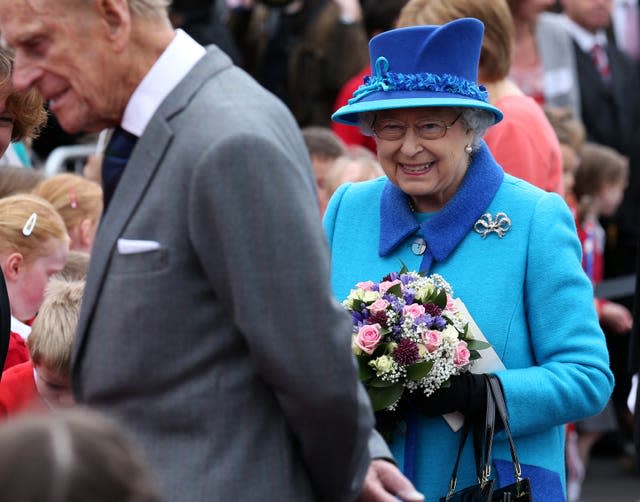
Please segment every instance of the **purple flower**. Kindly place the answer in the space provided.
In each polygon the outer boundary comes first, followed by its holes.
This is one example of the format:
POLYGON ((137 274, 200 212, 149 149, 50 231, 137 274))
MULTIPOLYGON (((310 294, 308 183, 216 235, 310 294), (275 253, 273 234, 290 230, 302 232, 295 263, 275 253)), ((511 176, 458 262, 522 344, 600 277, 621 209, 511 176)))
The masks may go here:
POLYGON ((441 331, 445 328, 447 324, 444 318, 440 316, 438 316, 433 319, 432 327, 441 331))
POLYGON ((404 338, 398 342, 398 345, 393 353, 393 357, 396 362, 401 365, 404 366, 412 364, 419 360, 419 351, 418 347, 416 343, 408 339, 404 338))
POLYGON ((383 278, 383 281, 388 281, 390 282, 396 280, 400 277, 400 274, 397 272, 391 272, 383 278))

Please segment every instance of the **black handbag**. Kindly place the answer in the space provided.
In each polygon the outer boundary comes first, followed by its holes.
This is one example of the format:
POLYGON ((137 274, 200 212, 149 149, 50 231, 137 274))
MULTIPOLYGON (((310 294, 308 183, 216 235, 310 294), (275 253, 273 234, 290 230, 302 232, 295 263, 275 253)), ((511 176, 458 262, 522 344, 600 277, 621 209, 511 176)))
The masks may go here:
POLYGON ((493 399, 488 397, 487 410, 485 417, 484 427, 481 431, 478 424, 473 424, 466 418, 462 429, 461 438, 452 474, 450 479, 448 492, 446 496, 440 498, 440 502, 492 502, 494 480, 490 478, 491 471, 490 456, 494 432, 493 430, 495 419, 495 407, 492 403, 493 399), (458 469, 461 456, 469 433, 473 427, 475 460, 478 483, 460 490, 456 491, 458 469))
POLYGON ((513 464, 515 482, 509 485, 494 490, 491 501, 494 502, 532 502, 531 484, 529 478, 523 478, 521 465, 518 458, 510 428, 505 401, 501 386, 497 378, 492 375, 487 375, 487 394, 492 396, 495 408, 502 422, 504 430, 508 440, 513 464))
POLYGON ((476 425, 474 429, 474 446, 478 483, 456 492, 457 476, 460 458, 468 435, 472 427, 471 423, 466 419, 462 432, 461 439, 449 486, 447 495, 440 498, 440 502, 532 502, 530 480, 522 477, 522 471, 509 425, 505 402, 501 387, 496 377, 491 375, 486 375, 487 395, 487 406, 484 423, 482 430, 476 425), (495 429, 495 420, 496 410, 500 418, 509 442, 513 465, 515 482, 499 489, 494 487, 495 480, 491 478, 491 453, 495 429))

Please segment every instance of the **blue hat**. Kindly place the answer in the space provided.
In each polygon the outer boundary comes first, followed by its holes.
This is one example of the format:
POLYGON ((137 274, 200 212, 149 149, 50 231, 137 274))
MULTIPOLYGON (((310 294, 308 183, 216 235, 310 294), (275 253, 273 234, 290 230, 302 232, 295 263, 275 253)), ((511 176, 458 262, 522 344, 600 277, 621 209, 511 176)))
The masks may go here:
POLYGON ((477 84, 477 75, 484 28, 482 22, 473 18, 461 18, 440 26, 418 26, 396 29, 381 33, 371 39, 369 46, 372 75, 364 78, 364 82, 345 106, 337 110, 332 116, 332 120, 350 125, 359 125, 359 113, 387 109, 449 106, 478 108, 493 112, 496 124, 504 116, 499 109, 488 103, 488 94, 483 86, 477 84))

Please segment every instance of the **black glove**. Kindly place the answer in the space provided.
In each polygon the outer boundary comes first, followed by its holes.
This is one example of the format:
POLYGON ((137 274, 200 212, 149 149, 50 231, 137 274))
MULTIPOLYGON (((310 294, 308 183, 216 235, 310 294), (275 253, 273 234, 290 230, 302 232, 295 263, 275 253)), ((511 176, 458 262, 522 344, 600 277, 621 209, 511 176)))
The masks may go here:
POLYGON ((428 416, 437 416, 457 411, 470 418, 483 416, 486 410, 487 392, 485 376, 481 374, 465 373, 450 378, 450 386, 441 388, 427 398, 419 390, 407 395, 415 407, 424 414, 428 416))

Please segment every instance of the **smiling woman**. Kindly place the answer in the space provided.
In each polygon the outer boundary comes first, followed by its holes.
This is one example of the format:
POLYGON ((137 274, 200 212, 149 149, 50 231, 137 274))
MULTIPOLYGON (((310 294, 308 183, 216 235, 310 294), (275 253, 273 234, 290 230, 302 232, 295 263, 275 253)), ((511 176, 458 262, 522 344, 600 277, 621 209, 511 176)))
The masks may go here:
MULTIPOLYGON (((562 198, 503 172, 483 140, 484 131, 502 119, 502 112, 490 102, 485 88, 476 84, 484 27, 478 19, 463 18, 441 25, 407 27, 384 32, 370 41, 371 74, 345 107, 334 113, 333 120, 358 127, 375 138, 378 157, 387 178, 340 186, 331 199, 323 219, 332 257, 332 286, 339 301, 348 297, 351 289, 397 272, 403 263, 408 270, 442 275, 463 303, 503 363, 485 367, 484 372, 495 374, 504 390, 512 431, 536 496, 545 500, 564 500, 564 464, 563 423, 597 413, 606 403, 613 387, 607 351, 594 307, 590 283, 582 271, 579 245, 572 217, 562 198)), ((391 434, 390 447, 403 470, 430 502, 445 496, 460 437, 440 415, 460 411, 468 421, 481 423, 488 403, 483 375, 475 375, 473 371, 449 378, 450 385, 428 396, 419 390, 405 393, 394 411, 404 424, 391 434)), ((477 482, 472 448, 465 448, 458 472, 458 486, 463 487, 477 482)), ((493 449, 500 487, 511 482, 500 461, 511 459, 507 441, 495 438, 493 449)), ((400 371, 408 365, 406 358, 396 357, 392 342, 380 347, 373 357, 386 358, 400 371)), ((367 309, 361 323, 392 327, 403 310, 383 318, 367 309)), ((424 333, 409 342, 406 351, 423 352, 427 349, 429 329, 425 324, 424 333)), ((382 299, 392 305, 393 294, 382 299)))
POLYGON ((42 98, 36 90, 31 90, 24 92, 15 90, 11 81, 13 69, 13 63, 12 54, 6 49, 0 47, 0 156, 2 156, 12 142, 24 141, 35 137, 41 128, 46 122, 47 117, 42 98))

